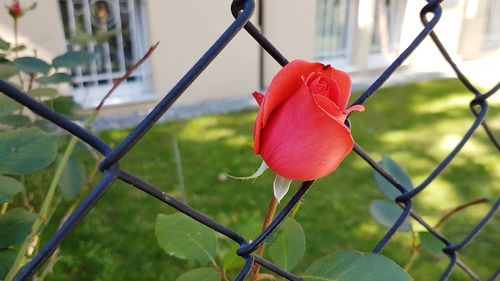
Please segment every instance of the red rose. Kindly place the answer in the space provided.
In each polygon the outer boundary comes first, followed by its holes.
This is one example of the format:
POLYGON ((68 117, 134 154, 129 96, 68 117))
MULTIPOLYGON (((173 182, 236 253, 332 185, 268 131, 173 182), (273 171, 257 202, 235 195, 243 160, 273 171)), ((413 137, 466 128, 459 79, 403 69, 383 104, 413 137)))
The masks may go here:
POLYGON ((278 72, 272 81, 265 96, 257 92, 253 94, 260 107, 254 130, 255 153, 260 154, 269 168, 279 175, 287 179, 304 181, 317 179, 325 176, 334 171, 353 148, 354 142, 349 129, 344 122, 350 112, 355 111, 363 111, 364 107, 360 105, 346 109, 351 91, 351 82, 349 77, 346 73, 320 63, 312 63, 300 60, 296 60, 291 62, 278 72))
POLYGON ((16 19, 22 16, 22 10, 19 1, 15 0, 14 0, 12 4, 9 8, 9 13, 12 17, 16 19))

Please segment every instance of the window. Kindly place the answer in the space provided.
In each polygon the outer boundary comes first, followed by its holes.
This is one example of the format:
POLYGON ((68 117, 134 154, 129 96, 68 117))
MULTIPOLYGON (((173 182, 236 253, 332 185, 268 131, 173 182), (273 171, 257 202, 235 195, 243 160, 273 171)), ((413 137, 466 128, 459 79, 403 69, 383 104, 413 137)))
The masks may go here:
POLYGON ((321 61, 336 60, 348 60, 351 50, 350 44, 351 36, 353 7, 353 1, 345 0, 317 0, 316 33, 316 58, 321 61))
MULTIPOLYGON (((88 64, 72 70, 75 79, 72 88, 75 99, 85 107, 93 107, 98 103, 110 88, 114 80, 122 76, 142 55, 146 50, 145 42, 149 42, 145 36, 144 9, 142 1, 134 0, 60 0, 60 6, 68 50, 79 50, 84 49, 94 54, 93 60, 88 64), (93 39, 88 41, 88 37, 93 39)), ((152 96, 149 85, 148 66, 144 65, 135 72, 117 91, 109 100, 111 104, 143 101, 152 96)))
POLYGON ((393 53, 398 51, 405 6, 403 5, 405 1, 397 0, 375 0, 375 6, 374 23, 372 36, 371 53, 393 53))
POLYGON ((316 35, 316 59, 326 63, 332 63, 343 67, 350 66, 354 69, 384 67, 399 49, 400 38, 406 4, 406 0, 366 0, 362 1, 346 0, 317 0, 316 35))
POLYGON ((482 50, 491 50, 500 47, 500 17, 499 19, 500 11, 500 0, 489 0, 487 4, 487 12, 486 23, 482 45, 482 50))

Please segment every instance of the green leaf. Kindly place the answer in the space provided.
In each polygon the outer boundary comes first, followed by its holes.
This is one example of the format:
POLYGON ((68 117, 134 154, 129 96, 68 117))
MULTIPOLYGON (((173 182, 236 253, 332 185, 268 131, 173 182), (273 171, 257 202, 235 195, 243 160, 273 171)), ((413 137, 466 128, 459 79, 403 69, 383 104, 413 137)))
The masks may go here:
POLYGON ((54 99, 45 101, 45 102, 49 107, 53 107, 54 110, 59 113, 66 116, 72 116, 75 110, 80 108, 78 104, 74 101, 73 97, 69 96, 61 96, 54 99))
POLYGON ((91 61, 93 57, 91 53, 84 51, 70 51, 53 59, 53 63, 54 67, 59 68, 63 67, 66 68, 73 68, 80 65, 87 63, 91 61))
MULTIPOLYGON (((60 191, 64 199, 68 200, 72 200, 79 195, 86 183, 86 174, 85 167, 80 160, 71 155, 62 174, 58 186, 59 184, 60 191)), ((57 162, 60 162, 62 155, 60 155, 57 162)))
POLYGON ((16 180, 12 178, 1 175, 0 176, 0 204, 7 202, 11 202, 13 197, 18 193, 22 191, 22 187, 21 183, 16 180))
POLYGON ((17 251, 10 249, 2 249, 4 250, 0 250, 0 280, 4 280, 13 264, 17 255, 17 251))
POLYGON ((33 97, 54 97, 59 95, 59 93, 57 89, 53 88, 36 88, 36 89, 29 90, 27 94, 33 97))
POLYGON ((441 241, 432 234, 428 232, 419 232, 419 239, 423 247, 430 252, 433 253, 437 254, 442 253, 442 249, 446 246, 441 241))
MULTIPOLYGON (((385 171, 386 171, 402 185, 408 190, 413 189, 413 185, 410 177, 406 171, 396 162, 390 158, 385 155, 379 163, 385 171)), ((375 179, 378 185, 381 190, 389 199, 393 200, 397 197, 401 195, 401 192, 382 176, 377 172, 375 172, 375 179)))
POLYGON ((19 69, 12 63, 8 61, 5 61, 0 63, 0 79, 5 80, 6 80, 15 75, 19 72, 19 69))
POLYGON ((42 84, 56 84, 69 83, 73 82, 73 77, 70 75, 66 73, 56 73, 50 76, 44 76, 37 79, 35 80, 38 82, 42 84))
POLYGON ((47 74, 49 71, 51 67, 49 64, 42 60, 38 58, 34 57, 21 57, 14 60, 14 63, 18 69, 26 73, 30 74, 34 74, 38 73, 47 74))
POLYGON ((83 31, 77 30, 74 35, 70 38, 71 43, 75 45, 85 46, 92 41, 93 38, 85 32, 83 31))
POLYGON ((40 120, 35 120, 35 121, 31 123, 30 127, 34 127, 38 128, 42 130, 49 130, 53 124, 45 119, 38 119, 40 120))
POLYGON ((358 252, 351 251, 341 253, 337 255, 329 255, 313 263, 306 271, 303 277, 304 280, 329 281, 410 281, 414 279, 402 268, 391 260, 381 255, 373 254, 366 254, 358 252))
POLYGON ((31 121, 32 120, 28 117, 24 115, 19 115, 15 114, 17 115, 8 115, 0 117, 0 124, 8 125, 11 126, 16 127, 20 127, 29 124, 31 121))
POLYGON ((56 135, 46 133, 37 128, 27 128, 10 131, 0 134, 0 173, 5 174, 19 175, 32 173, 48 166, 53 162, 57 154, 57 150, 58 140, 56 135))
POLYGON ((4 50, 5 51, 9 50, 10 46, 10 43, 6 41, 1 38, 0 39, 0 50, 4 50))
POLYGON ((26 48, 26 46, 24 45, 18 45, 18 46, 11 49, 11 51, 15 52, 19 52, 25 50, 26 48))
POLYGON ((121 32, 120 30, 114 29, 112 30, 111 30, 100 32, 94 35, 93 37, 93 41, 98 44, 104 43, 104 42, 108 41, 109 38, 120 34, 121 32))
MULTIPOLYGON (((404 211, 396 204, 391 202, 387 202, 382 200, 372 200, 370 206, 370 212, 373 218, 377 221, 384 226, 388 228, 392 227, 402 213, 404 211)), ((408 219, 407 218, 399 228, 398 231, 403 232, 411 231, 412 227, 408 219)))
POLYGON ((274 262, 282 268, 288 271, 293 269, 302 260, 305 250, 305 235, 301 225, 296 221, 292 219, 287 219, 275 235, 276 239, 273 244, 269 247, 268 252, 269 255, 274 262))
POLYGON ((237 251, 239 247, 236 245, 232 247, 228 250, 228 251, 224 256, 222 260, 223 268, 226 270, 236 269, 240 269, 244 266, 245 262, 245 260, 241 257, 236 254, 236 250, 237 251))
POLYGON ((205 226, 181 213, 175 213, 170 215, 160 214, 157 217, 155 231, 158 243, 162 249, 169 254, 183 259, 196 260, 203 264, 205 264, 215 258, 217 247, 215 232, 205 226))
POLYGON ((0 93, 0 116, 4 116, 9 115, 15 111, 21 109, 22 105, 18 103, 9 97, 5 95, 2 93, 0 93))
POLYGON ((0 249, 6 248, 23 242, 29 234, 36 216, 35 214, 31 214, 25 210, 21 208, 15 208, 0 216, 0 237, 3 237, 0 241, 0 249))
POLYGON ((220 281, 221 279, 220 273, 215 269, 213 268, 199 268, 187 272, 183 274, 176 279, 176 281, 199 281, 201 280, 206 281, 220 281))

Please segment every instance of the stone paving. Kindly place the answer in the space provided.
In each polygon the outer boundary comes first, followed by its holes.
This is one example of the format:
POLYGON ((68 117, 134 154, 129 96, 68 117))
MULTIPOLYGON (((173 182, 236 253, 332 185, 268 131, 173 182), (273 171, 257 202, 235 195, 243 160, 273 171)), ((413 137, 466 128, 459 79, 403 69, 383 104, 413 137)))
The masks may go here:
MULTIPOLYGON (((240 111, 250 109, 256 109, 257 106, 250 92, 248 95, 223 99, 207 101, 188 105, 175 105, 160 119, 158 123, 164 123, 170 121, 187 119, 205 115, 221 114, 240 111)), ((143 110, 133 112, 121 113, 110 115, 102 115, 97 118, 92 126, 94 130, 99 131, 110 129, 122 129, 135 127, 146 115, 147 111, 143 110)), ((412 82, 421 81, 444 78, 446 76, 441 73, 413 73, 411 74, 401 74, 388 81, 384 86, 389 86, 400 85, 412 82)), ((361 76, 353 75, 353 91, 361 91, 367 88, 375 78, 377 76, 365 75, 361 76)))

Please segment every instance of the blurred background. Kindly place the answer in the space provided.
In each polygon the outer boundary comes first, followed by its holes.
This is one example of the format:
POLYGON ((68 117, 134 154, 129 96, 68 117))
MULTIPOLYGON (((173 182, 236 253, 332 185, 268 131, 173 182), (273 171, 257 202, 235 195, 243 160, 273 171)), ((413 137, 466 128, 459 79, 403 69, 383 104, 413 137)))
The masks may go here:
MULTIPOLYGON (((64 95, 73 97, 84 114, 97 105, 117 78, 121 77, 155 42, 161 42, 154 54, 111 97, 93 126, 105 142, 114 148, 176 83, 210 46, 233 20, 230 10, 231 1, 159 0, 45 0, 19 20, 19 42, 30 47, 18 55, 35 56, 48 61, 66 51, 87 51, 93 54, 91 61, 70 69, 73 82, 51 85, 64 95)), ((262 160, 253 153, 253 125, 257 112, 251 93, 257 90, 264 91, 280 67, 246 32, 241 31, 190 87, 162 120, 188 119, 156 125, 119 163, 123 169, 137 175, 249 239, 258 235, 272 190, 273 175, 269 172, 254 181, 243 182, 229 178, 227 174, 241 176, 253 174, 262 160)), ((356 142, 378 161, 387 155, 402 167, 414 187, 422 182, 459 142, 475 119, 468 106, 473 96, 460 82, 428 37, 366 104, 366 111, 352 116, 352 133, 356 142)), ((422 30, 419 14, 426 1, 394 0, 259 0, 252 21, 261 31, 289 60, 302 59, 321 62, 348 72, 352 78, 355 98, 370 85, 422 30)), ((63 244, 60 250, 37 275, 38 280, 173 280, 198 264, 169 255, 158 246, 154 222, 159 213, 173 214, 174 210, 121 182, 117 182, 63 244)), ((377 187, 374 172, 362 159, 351 154, 335 173, 317 182, 295 217, 307 235, 304 259, 293 272, 300 273, 319 257, 346 250, 370 252, 387 231, 370 209, 374 202, 386 198, 377 187)), ((500 196, 500 164, 498 152, 480 127, 451 165, 415 199, 414 210, 456 243, 468 235, 500 196), (473 206, 455 214, 454 209, 478 201, 473 206), (439 221, 450 212, 445 224, 439 221)), ((489 89, 498 83, 500 59, 500 0, 445 0, 442 4, 443 14, 435 29, 442 42, 468 78, 481 89, 489 89)), ((414 223, 411 228, 397 234, 382 253, 406 269, 417 280, 437 280, 450 261, 440 250, 426 251, 415 233, 423 231, 414 223)), ((78 176, 68 175, 69 186, 78 177, 81 186, 70 200, 58 193, 52 210, 52 219, 30 251, 35 252, 44 245, 77 204, 100 179, 97 166, 101 158, 85 146, 78 144, 74 153, 82 162, 78 176)), ((500 224, 497 215, 472 243, 460 252, 460 258, 484 280, 497 273, 500 224)), ((12 208, 28 204, 30 214, 38 211, 56 166, 55 161, 42 170, 12 178, 23 182, 23 193, 13 199, 12 208)), ((242 267, 231 242, 218 235, 220 250, 216 259, 232 275, 242 267), (230 255, 236 262, 224 260, 230 255)), ((500 98, 497 94, 488 99, 490 106, 487 118, 495 136, 500 138, 500 98)), ((0 38, 13 43, 14 31, 7 9, 0 9, 0 38)), ((472 280, 462 271, 455 268, 449 280, 472 280)), ((30 115, 30 126, 38 126, 37 119, 30 115)), ((14 124, 9 129, 20 130, 27 125, 14 124)), ((58 152, 69 139, 64 135, 58 152)), ((28 7, 33 1, 22 0, 21 5, 28 7)), ((292 183, 291 191, 295 191, 300 183, 292 183)), ((12 1, 3 0, 1 4, 11 5, 12 1)), ((45 99, 49 106, 53 96, 45 99)))
MULTIPOLYGON (((109 101, 109 105, 126 108, 125 112, 146 110, 168 92, 182 76, 224 30, 233 19, 227 7, 231 1, 90 0, 41 1, 38 8, 25 16, 20 24, 20 41, 35 48, 40 58, 50 58, 67 50, 86 50, 95 54, 92 63, 73 69, 74 83, 64 92, 73 96, 85 108, 93 107, 100 101, 114 79, 119 77, 146 52, 151 44, 160 41, 160 46, 148 63, 135 72, 109 101), (102 40, 87 42, 85 37, 106 34, 102 40)), ((289 60, 295 59, 316 60, 346 71, 352 75, 356 89, 361 89, 376 78, 415 37, 423 28, 418 15, 424 1, 388 0, 367 0, 261 1, 257 5, 252 21, 289 60)), ((452 0, 443 2, 443 15, 435 30, 450 53, 463 66, 466 73, 487 86, 494 83, 498 73, 492 67, 500 62, 499 50, 500 42, 500 2, 496 0, 452 0)), ((279 68, 278 64, 258 47, 246 32, 241 32, 179 100, 182 105, 211 101, 224 101, 248 99, 253 90, 265 88, 279 68)), ((450 69, 427 38, 389 83, 428 79, 450 75, 450 69)), ((0 36, 10 40, 13 35, 12 24, 6 10, 0 12, 0 36)))

